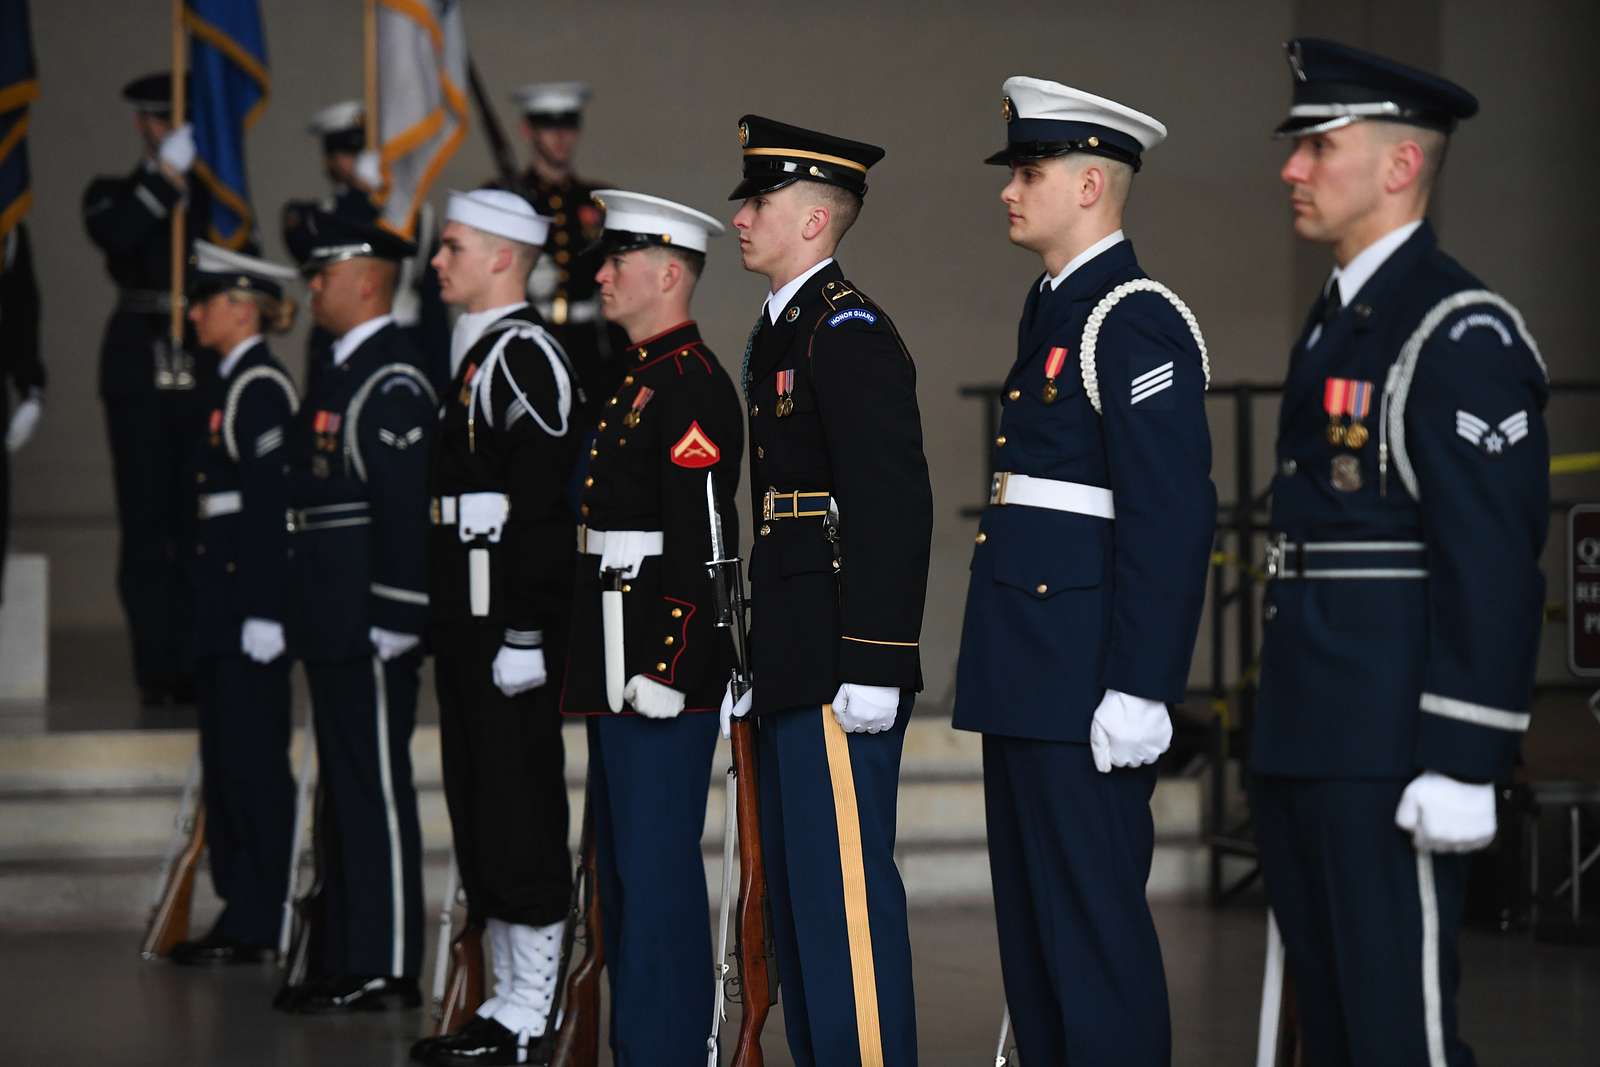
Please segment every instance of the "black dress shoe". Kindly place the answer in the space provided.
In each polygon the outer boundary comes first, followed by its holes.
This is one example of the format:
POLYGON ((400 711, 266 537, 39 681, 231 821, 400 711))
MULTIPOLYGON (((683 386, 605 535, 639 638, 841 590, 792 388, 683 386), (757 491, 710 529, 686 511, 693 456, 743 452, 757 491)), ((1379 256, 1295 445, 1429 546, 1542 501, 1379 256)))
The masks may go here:
POLYGON ((420 1007, 422 998, 416 981, 412 978, 380 977, 336 977, 306 988, 287 1010, 302 1014, 317 1014, 406 1010, 420 1007))
POLYGON ((490 1065, 527 1065, 531 1067, 548 1067, 553 1049, 548 1038, 527 1039, 527 1044, 520 1043, 517 1034, 493 1019, 476 1017, 459 1031, 434 1043, 423 1061, 431 1067, 486 1067, 490 1065))
POLYGON ((219 966, 237 964, 255 964, 272 960, 276 954, 272 946, 247 944, 213 932, 200 939, 181 942, 173 948, 169 958, 175 963, 188 966, 219 966))

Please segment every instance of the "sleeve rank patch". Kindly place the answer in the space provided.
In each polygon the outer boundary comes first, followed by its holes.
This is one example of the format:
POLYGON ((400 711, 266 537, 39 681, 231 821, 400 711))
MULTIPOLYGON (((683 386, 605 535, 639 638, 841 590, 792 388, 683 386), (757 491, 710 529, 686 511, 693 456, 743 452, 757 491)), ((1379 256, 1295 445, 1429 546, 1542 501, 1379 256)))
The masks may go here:
POLYGON ((670 454, 672 462, 679 466, 692 469, 698 469, 714 466, 720 459, 720 450, 700 426, 698 421, 694 421, 686 432, 672 448, 670 454))
POLYGON ((1529 435, 1529 418, 1525 409, 1512 414, 1494 426, 1472 413, 1458 409, 1456 413, 1456 433, 1487 456, 1495 456, 1503 454, 1506 448, 1516 444, 1529 435))
POLYGON ((875 325, 879 317, 873 312, 865 308, 854 307, 840 311, 829 318, 828 323, 830 327, 837 327, 844 323, 853 319, 858 319, 865 322, 869 325, 875 325))

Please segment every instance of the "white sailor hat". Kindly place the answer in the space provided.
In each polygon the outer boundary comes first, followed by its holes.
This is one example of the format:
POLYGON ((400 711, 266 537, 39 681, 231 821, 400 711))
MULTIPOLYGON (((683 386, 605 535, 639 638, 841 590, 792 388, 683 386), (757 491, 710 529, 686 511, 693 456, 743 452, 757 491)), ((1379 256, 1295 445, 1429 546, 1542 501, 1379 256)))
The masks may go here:
POLYGON ((537 125, 577 127, 581 124, 582 110, 592 93, 585 83, 573 81, 534 83, 522 86, 513 92, 513 98, 526 116, 537 125))
POLYGON ((536 213, 526 199, 516 193, 497 189, 480 189, 469 192, 450 191, 446 215, 446 222, 454 221, 503 238, 541 248, 547 240, 551 220, 536 213))
POLYGON ((703 254, 707 251, 709 238, 724 233, 724 225, 711 216, 690 207, 659 197, 615 189, 600 189, 591 195, 605 213, 604 232, 595 247, 609 254, 650 246, 672 247, 703 254))
POLYGON ((324 152, 360 152, 365 146, 365 109, 361 100, 350 99, 322 108, 312 115, 308 124, 308 132, 322 137, 324 152))
POLYGON ((259 291, 275 298, 281 298, 285 284, 298 278, 295 270, 264 259, 225 248, 203 240, 195 240, 187 291, 192 299, 202 299, 221 292, 236 290, 259 291))
POLYGON ((1002 114, 1007 124, 1007 146, 984 161, 991 164, 1008 165, 1015 161, 1047 158, 1073 153, 1096 154, 1129 164, 1136 172, 1141 166, 1141 153, 1160 144, 1167 136, 1166 126, 1154 118, 1119 103, 1057 82, 1015 75, 1004 82, 1002 114))

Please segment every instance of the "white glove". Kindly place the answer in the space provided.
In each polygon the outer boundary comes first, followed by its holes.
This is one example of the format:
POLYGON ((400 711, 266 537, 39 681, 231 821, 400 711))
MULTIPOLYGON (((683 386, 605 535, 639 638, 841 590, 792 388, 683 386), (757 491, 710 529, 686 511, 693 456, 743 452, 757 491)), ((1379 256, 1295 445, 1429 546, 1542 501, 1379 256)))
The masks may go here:
POLYGON ((192 124, 186 123, 170 132, 161 142, 158 151, 158 156, 160 163, 180 173, 187 173, 192 167, 196 154, 196 149, 192 124))
POLYGON ((840 686, 833 699, 832 706, 834 716, 841 728, 850 733, 877 733, 890 729, 895 722, 900 696, 898 687, 871 686, 846 683, 840 686))
POLYGON ((20 403, 12 414, 7 430, 5 444, 8 452, 15 453, 28 443, 35 431, 42 414, 42 401, 35 396, 29 396, 20 403))
POLYGON ((1089 738, 1091 751, 1097 771, 1108 774, 1113 768, 1136 767, 1153 763, 1171 745, 1172 727, 1165 703, 1126 694, 1109 688, 1093 715, 1089 738))
POLYGON ((375 192, 384 184, 378 152, 372 149, 366 149, 357 154, 353 169, 353 176, 368 192, 375 192))
POLYGON ((735 703, 732 697, 732 686, 731 681, 725 690, 720 709, 721 736, 727 740, 731 735, 731 722, 733 718, 742 718, 749 714, 753 705, 753 687, 749 690, 735 703))
POLYGON ((624 699, 639 715, 654 719, 666 719, 675 717, 685 708, 686 694, 641 675, 636 675, 629 679, 624 689, 624 699))
POLYGON ((1411 833, 1417 850, 1425 852, 1471 852, 1485 847, 1492 842, 1497 830, 1494 785, 1468 783, 1431 771, 1425 771, 1407 785, 1398 804, 1395 816, 1396 827, 1411 833))
POLYGON ((606 531, 600 563, 601 572, 615 569, 621 571, 621 577, 627 579, 636 578, 645 555, 644 531, 606 531))
POLYGON ((382 661, 387 662, 411 650, 420 644, 420 636, 395 632, 372 626, 369 631, 369 639, 382 661))
POLYGON ((258 664, 270 663, 284 653, 286 646, 284 627, 276 621, 252 617, 245 619, 241 633, 241 651, 258 664))
POLYGON ((544 685, 548 681, 543 651, 539 648, 527 649, 502 646, 498 651, 493 661, 492 670, 493 681, 506 697, 511 697, 544 685))

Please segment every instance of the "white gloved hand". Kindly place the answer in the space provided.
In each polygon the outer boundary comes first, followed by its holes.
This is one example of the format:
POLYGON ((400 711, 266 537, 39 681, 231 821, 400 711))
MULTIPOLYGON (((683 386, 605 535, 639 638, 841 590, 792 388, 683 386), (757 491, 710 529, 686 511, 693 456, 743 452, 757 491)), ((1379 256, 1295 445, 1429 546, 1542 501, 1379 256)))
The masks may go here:
POLYGON ((1401 829, 1411 833, 1417 850, 1427 852, 1471 852, 1485 847, 1492 842, 1497 830, 1494 786, 1488 783, 1480 784, 1467 783, 1432 771, 1425 771, 1407 785, 1396 809, 1395 824, 1401 829))
POLYGON ((192 167, 196 154, 194 135, 192 124, 186 123, 171 132, 162 139, 158 151, 158 156, 160 163, 180 173, 187 173, 192 167))
POLYGON ((420 644, 420 636, 396 632, 373 626, 369 631, 369 638, 381 661, 387 662, 408 652, 420 644))
POLYGON ((353 177, 369 192, 375 192, 384 184, 378 152, 372 149, 364 149, 356 157, 353 169, 353 177))
POLYGON ((877 733, 890 729, 895 722, 900 696, 899 687, 872 686, 843 683, 832 700, 833 716, 844 731, 851 733, 877 733))
POLYGON ((636 675, 629 679, 624 689, 624 699, 641 716, 654 719, 666 719, 675 717, 683 710, 686 700, 685 694, 642 675, 636 675))
POLYGON ((733 718, 742 718, 749 714, 753 706, 753 686, 735 703, 732 696, 732 683, 730 682, 725 691, 720 708, 720 720, 722 737, 727 740, 731 735, 731 722, 733 718))
POLYGON ((1108 774, 1113 768, 1137 767, 1153 763, 1170 745, 1173 731, 1165 703, 1126 694, 1108 688, 1093 716, 1089 738, 1091 751, 1097 771, 1108 774))
POLYGON ((645 555, 644 531, 607 531, 604 535, 605 539, 599 567, 601 571, 620 570, 622 579, 636 578, 645 555))
POLYGON ((286 646, 284 628, 279 622, 255 617, 244 619, 241 635, 241 651, 256 663, 263 664, 270 663, 284 653, 286 646))
POLYGON ((30 440, 42 415, 42 402, 37 396, 29 396, 20 403, 12 415, 7 429, 5 445, 8 452, 15 453, 30 440))
POLYGON ((527 649, 501 646, 492 663, 492 676, 495 684, 507 698, 542 686, 548 681, 543 650, 538 648, 527 649))

